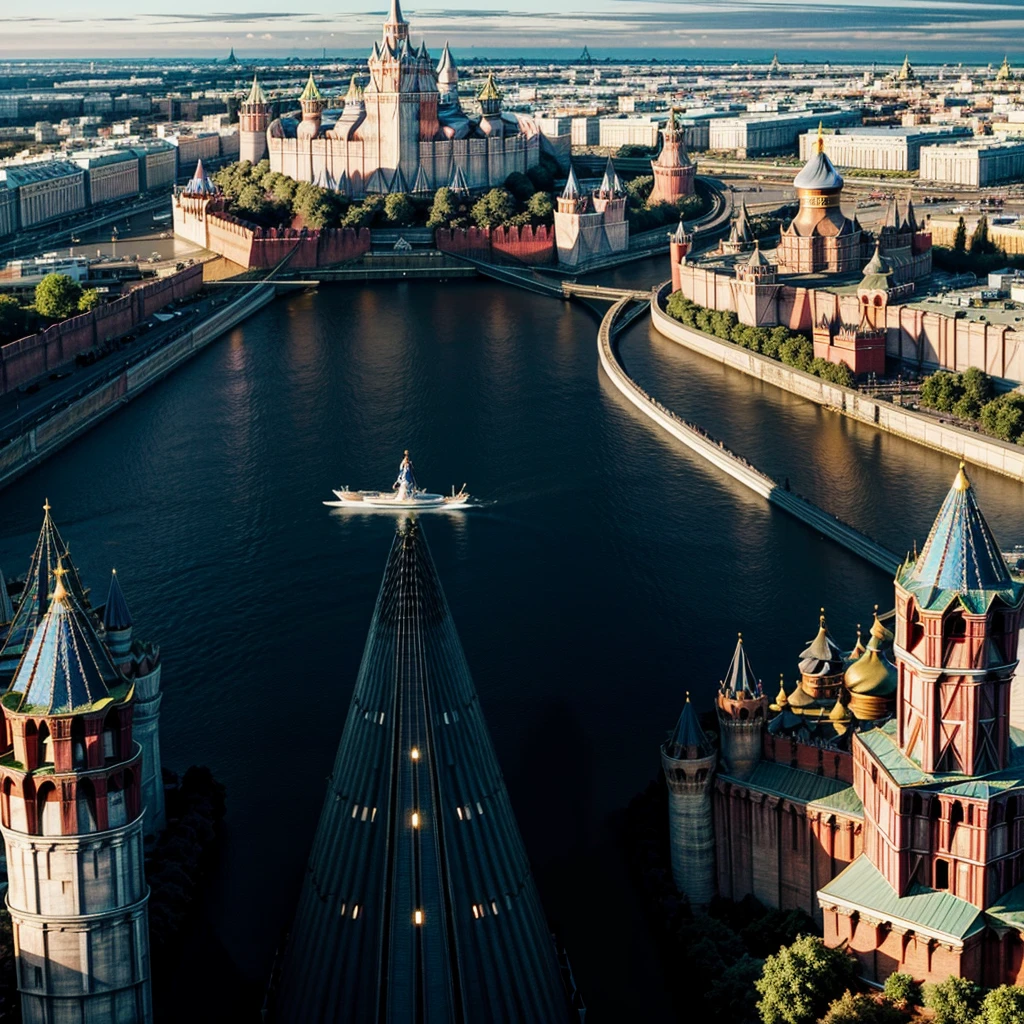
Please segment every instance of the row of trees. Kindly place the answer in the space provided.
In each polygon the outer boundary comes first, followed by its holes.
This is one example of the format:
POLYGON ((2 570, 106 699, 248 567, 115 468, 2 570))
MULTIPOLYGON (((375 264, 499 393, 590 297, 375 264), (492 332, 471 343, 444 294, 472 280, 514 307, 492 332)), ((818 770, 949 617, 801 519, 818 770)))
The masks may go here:
POLYGON ((652 203, 650 199, 655 181, 652 175, 643 175, 628 181, 625 185, 627 202, 626 211, 632 232, 641 233, 665 226, 674 226, 681 219, 688 220, 698 216, 705 210, 705 200, 697 193, 680 199, 675 203, 652 203))
POLYGON ((794 333, 782 326, 772 328, 741 325, 735 313, 708 309, 689 300, 680 292, 675 292, 669 298, 666 309, 669 315, 685 325, 734 343, 802 371, 810 373, 832 383, 851 388, 856 383, 852 371, 845 363, 833 363, 820 357, 814 357, 812 343, 803 335, 794 333))
POLYGON ((887 978, 882 995, 855 993, 859 966, 845 950, 827 947, 818 936, 806 935, 766 959, 762 974, 754 984, 760 997, 756 1006, 762 1024, 900 1024, 922 1004, 929 1010, 936 1024, 1024 1024, 1024 987, 1005 985, 986 991, 969 980, 951 976, 939 983, 920 985, 909 975, 897 972, 887 978))
POLYGON ((45 276, 36 287, 32 304, 25 306, 14 296, 0 294, 0 339, 7 341, 16 339, 37 328, 41 320, 56 322, 93 309, 104 301, 96 289, 84 288, 66 274, 52 273, 45 276))
POLYGON ((551 191, 558 168, 553 158, 544 155, 539 165, 524 173, 512 173, 501 188, 493 189, 475 201, 443 187, 432 198, 400 193, 369 196, 357 203, 337 192, 306 182, 300 183, 284 174, 271 171, 267 159, 254 165, 245 160, 223 168, 213 176, 237 216, 264 226, 290 225, 297 218, 310 229, 338 227, 408 227, 418 225, 433 227, 488 227, 552 223, 554 206, 551 191))
POLYGON ((991 379, 979 368, 971 367, 961 373, 938 371, 922 380, 919 403, 923 407, 951 414, 958 418, 980 424, 985 431, 1003 440, 1024 445, 1024 394, 1017 391, 995 395, 991 379))

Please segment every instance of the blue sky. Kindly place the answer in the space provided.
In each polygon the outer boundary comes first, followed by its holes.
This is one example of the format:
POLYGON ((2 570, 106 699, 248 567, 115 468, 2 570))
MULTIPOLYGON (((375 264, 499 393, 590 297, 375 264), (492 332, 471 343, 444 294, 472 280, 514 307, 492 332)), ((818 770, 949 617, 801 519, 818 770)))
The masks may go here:
MULTIPOLYGON (((425 37, 431 49, 439 51, 446 38, 461 53, 577 52, 585 42, 595 56, 653 55, 744 56, 778 50, 783 59, 841 58, 844 53, 888 59, 904 51, 930 59, 993 61, 1008 52, 1013 62, 1024 64, 1024 0, 659 0, 448 0, 442 3, 410 3, 402 5, 416 38, 425 37)), ((386 0, 182 0, 138 0, 125 4, 48 0, 38 16, 28 4, 0 3, 0 56, 100 56, 220 54, 233 45, 240 56, 306 54, 324 47, 335 53, 361 52, 379 35, 386 0)))

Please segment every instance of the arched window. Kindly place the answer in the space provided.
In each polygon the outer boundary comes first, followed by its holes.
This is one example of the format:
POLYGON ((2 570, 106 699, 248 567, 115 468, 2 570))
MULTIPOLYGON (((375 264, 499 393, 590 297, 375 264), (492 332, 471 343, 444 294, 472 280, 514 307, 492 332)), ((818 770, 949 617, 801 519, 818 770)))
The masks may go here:
POLYGON ((924 629, 919 611, 916 604, 912 604, 910 614, 908 620, 908 649, 913 649, 924 639, 924 629))
POLYGON ((105 718, 102 732, 103 754, 106 761, 114 761, 118 759, 119 743, 119 722, 117 712, 112 709, 105 718))
POLYGON ((76 718, 72 720, 71 733, 72 765, 76 768, 86 767, 87 763, 85 740, 85 722, 80 718, 76 718))
POLYGON ((39 833, 43 835, 61 835, 61 811, 59 799, 56 788, 52 782, 45 782, 40 788, 37 795, 37 808, 39 827, 39 833))
POLYGON ((958 828, 964 819, 964 809, 960 801, 954 801, 950 813, 949 844, 949 848, 952 849, 954 844, 956 833, 958 828))
POLYGON ((91 780, 87 777, 78 780, 76 791, 76 809, 78 833, 88 833, 97 831, 96 798, 95 789, 91 780))
POLYGON ((935 889, 948 890, 949 886, 949 862, 939 859, 935 863, 935 889))
POLYGON ((49 729, 47 723, 44 721, 40 723, 38 735, 39 765, 53 765, 53 753, 52 742, 49 729))
POLYGON ((920 794, 915 792, 912 796, 911 803, 911 815, 920 816, 923 811, 923 804, 920 794))
POLYGON ((128 821, 124 790, 121 785, 120 779, 114 778, 109 783, 107 799, 108 815, 108 827, 112 829, 124 826, 128 821))

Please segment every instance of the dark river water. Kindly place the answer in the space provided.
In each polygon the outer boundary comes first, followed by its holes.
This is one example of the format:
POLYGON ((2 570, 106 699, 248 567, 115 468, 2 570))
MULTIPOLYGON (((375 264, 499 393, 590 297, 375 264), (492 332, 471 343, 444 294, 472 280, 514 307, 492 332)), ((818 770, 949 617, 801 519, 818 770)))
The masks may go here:
MULTIPOLYGON (((248 1019, 292 910, 348 704, 393 528, 388 516, 338 514, 321 505, 333 486, 389 486, 404 447, 413 452, 421 483, 440 490, 465 481, 486 507, 427 519, 424 526, 462 639, 549 915, 562 931, 594 1021, 659 1020, 669 1015, 654 956, 621 863, 615 815, 659 770, 658 748, 690 690, 701 708, 708 707, 739 630, 767 687, 795 674, 797 657, 825 604, 833 633, 847 646, 875 603, 891 608, 892 588, 886 576, 724 478, 629 407, 598 370, 595 317, 580 307, 478 281, 335 286, 275 303, 3 494, 0 512, 0 564, 9 575, 25 571, 46 498, 88 581, 102 592, 111 565, 118 568, 140 635, 160 643, 164 652, 162 750, 170 768, 207 763, 228 788, 227 842, 197 929, 196 954, 206 965, 181 979, 183 998, 207 988, 220 969, 241 982, 237 1019, 248 1019)), ((622 341, 627 366, 648 390, 761 467, 899 552, 922 540, 955 472, 955 460, 856 424, 713 364, 654 335, 642 319, 622 341)), ((985 512, 1003 543, 1023 541, 1020 485, 979 470, 973 474, 985 512)), ((661 260, 638 264, 600 280, 646 286, 667 275, 661 260)))

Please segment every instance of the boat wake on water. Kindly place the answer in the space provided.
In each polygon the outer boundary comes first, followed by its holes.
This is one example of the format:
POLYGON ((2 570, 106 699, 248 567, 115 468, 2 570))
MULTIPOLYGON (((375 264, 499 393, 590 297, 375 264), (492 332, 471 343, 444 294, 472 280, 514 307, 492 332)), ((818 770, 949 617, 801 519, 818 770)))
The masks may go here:
POLYGON ((399 474, 390 492, 362 490, 352 490, 347 487, 334 490, 336 500, 322 502, 325 506, 366 512, 389 511, 440 511, 473 508, 465 483, 457 493, 453 485, 450 495, 428 492, 417 485, 411 460, 407 449, 399 468, 399 474))

